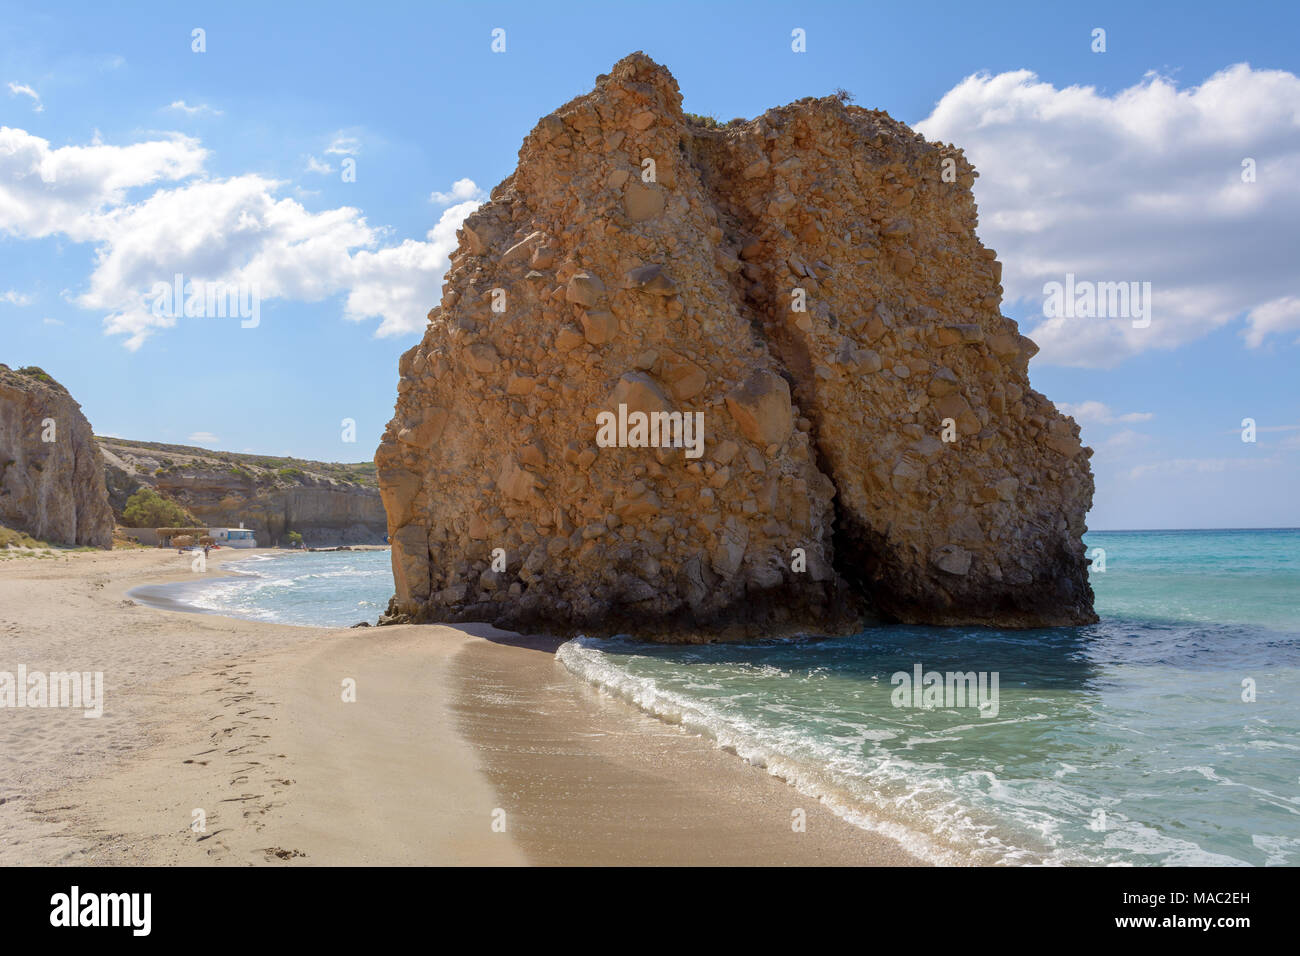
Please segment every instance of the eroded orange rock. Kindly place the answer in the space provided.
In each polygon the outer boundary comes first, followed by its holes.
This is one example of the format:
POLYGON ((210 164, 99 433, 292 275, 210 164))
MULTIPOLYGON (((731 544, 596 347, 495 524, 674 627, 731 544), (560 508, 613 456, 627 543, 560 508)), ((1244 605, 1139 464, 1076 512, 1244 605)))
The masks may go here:
POLYGON ((522 144, 517 169, 469 219, 423 341, 404 357, 396 412, 376 456, 389 514, 397 589, 386 620, 485 620, 507 627, 709 640, 852 627, 866 615, 910 622, 1039 626, 1094 621, 1081 536, 1094 485, 1076 425, 1029 385, 1026 369, 1035 347, 1000 310, 1000 264, 975 236, 974 171, 957 147, 927 142, 883 113, 812 97, 721 128, 707 128, 684 115, 675 79, 646 56, 634 53, 597 80, 595 89, 543 118, 522 144), (706 450, 697 460, 672 447, 597 447, 596 416, 621 402, 646 413, 703 412, 706 450), (494 289, 506 292, 504 314, 486 308, 494 289), (506 571, 490 569, 497 547, 506 555, 506 571))

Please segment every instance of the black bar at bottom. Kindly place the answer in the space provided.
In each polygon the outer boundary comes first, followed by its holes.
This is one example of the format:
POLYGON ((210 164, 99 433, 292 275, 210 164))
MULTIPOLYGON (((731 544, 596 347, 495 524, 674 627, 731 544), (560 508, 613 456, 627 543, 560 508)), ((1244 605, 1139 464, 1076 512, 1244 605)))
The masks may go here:
POLYGON ((528 935, 527 917, 537 915, 536 933, 555 942, 557 926, 580 927, 589 946, 602 924, 620 934, 684 934, 696 942, 700 931, 799 935, 855 926, 877 943, 893 927, 910 939, 936 932, 950 945, 999 938, 1035 929, 1054 933, 1035 944, 1104 938, 1182 944, 1195 938, 1229 945, 1262 928, 1284 933, 1290 921, 1281 911, 1295 874, 1290 869, 1132 869, 1126 868, 722 870, 580 869, 542 875, 526 870, 457 870, 282 867, 262 869, 11 869, 0 871, 0 912, 6 945, 25 939, 114 939, 129 945, 147 940, 211 944, 223 941, 306 944, 316 939, 334 946, 351 939, 366 941, 442 928, 491 941, 507 928, 528 935))

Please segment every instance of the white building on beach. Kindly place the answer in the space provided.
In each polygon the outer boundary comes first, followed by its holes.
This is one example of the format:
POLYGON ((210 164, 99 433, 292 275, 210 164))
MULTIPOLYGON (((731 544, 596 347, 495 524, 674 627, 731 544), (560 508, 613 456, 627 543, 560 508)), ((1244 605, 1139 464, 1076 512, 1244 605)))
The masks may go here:
POLYGON ((209 528, 208 533, 217 545, 234 548, 254 548, 258 546, 252 530, 243 528, 242 521, 239 528, 209 528))

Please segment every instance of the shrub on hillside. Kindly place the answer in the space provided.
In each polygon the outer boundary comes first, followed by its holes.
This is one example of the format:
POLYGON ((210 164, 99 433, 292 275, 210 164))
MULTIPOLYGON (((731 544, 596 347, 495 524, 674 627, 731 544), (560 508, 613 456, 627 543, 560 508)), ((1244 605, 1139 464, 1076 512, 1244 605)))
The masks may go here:
POLYGON ((123 522, 127 527, 146 528, 171 527, 193 527, 199 524, 198 520, 178 503, 166 498, 149 488, 142 487, 128 498, 123 514, 123 522))

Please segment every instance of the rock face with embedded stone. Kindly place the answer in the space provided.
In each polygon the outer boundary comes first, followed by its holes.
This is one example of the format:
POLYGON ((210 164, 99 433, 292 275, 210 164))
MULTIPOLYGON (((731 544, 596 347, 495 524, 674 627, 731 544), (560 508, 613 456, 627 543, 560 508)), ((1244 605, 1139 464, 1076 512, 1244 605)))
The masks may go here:
POLYGON ((1001 311, 1000 263, 975 237, 974 171, 957 148, 927 142, 883 113, 846 106, 835 98, 808 99, 720 129, 688 120, 672 75, 643 55, 633 53, 583 95, 542 119, 521 146, 518 168, 466 222, 444 288, 421 343, 402 355, 397 409, 375 458, 388 516, 397 589, 387 620, 484 620, 508 627, 608 633, 622 631, 687 640, 759 636, 781 629, 838 630, 869 614, 907 622, 1039 626, 1095 621, 1081 537, 1093 483, 1077 426, 1028 385, 1027 365, 1036 348, 1001 311), (682 446, 638 447, 645 434, 628 427, 624 447, 599 441, 598 415, 619 411, 662 419, 703 412, 704 453, 694 458, 682 446))
POLYGON ((104 477, 103 463, 89 423, 66 389, 37 367, 14 370, 0 363, 0 524, 54 544, 108 548, 112 547, 113 518, 104 477))

